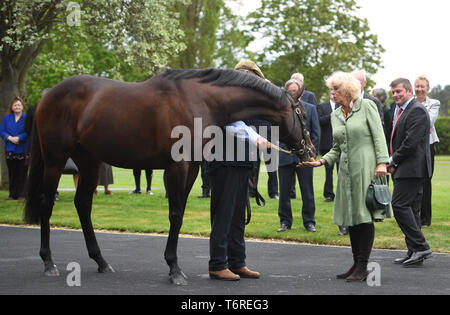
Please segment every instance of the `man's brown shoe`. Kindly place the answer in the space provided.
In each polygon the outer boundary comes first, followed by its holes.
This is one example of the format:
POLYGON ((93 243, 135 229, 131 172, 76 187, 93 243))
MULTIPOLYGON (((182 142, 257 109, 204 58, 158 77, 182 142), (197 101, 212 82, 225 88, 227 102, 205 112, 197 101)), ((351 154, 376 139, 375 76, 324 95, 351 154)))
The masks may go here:
POLYGON ((260 273, 258 272, 252 271, 245 267, 246 266, 236 269, 231 269, 232 272, 238 275, 243 278, 251 278, 255 279, 260 278, 260 273))
POLYGON ((222 280, 227 281, 236 281, 240 280, 240 276, 232 272, 228 269, 223 269, 225 270, 215 271, 209 271, 209 275, 210 279, 222 280))

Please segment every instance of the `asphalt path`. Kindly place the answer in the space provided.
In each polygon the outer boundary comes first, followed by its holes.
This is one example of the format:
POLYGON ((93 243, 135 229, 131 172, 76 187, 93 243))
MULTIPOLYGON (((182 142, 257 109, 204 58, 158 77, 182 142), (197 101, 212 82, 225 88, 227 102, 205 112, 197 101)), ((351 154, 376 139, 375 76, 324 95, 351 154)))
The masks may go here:
POLYGON ((376 263, 370 277, 373 282, 351 283, 335 279, 335 275, 346 271, 351 264, 351 249, 347 247, 317 246, 301 244, 247 241, 247 263, 250 268, 262 273, 261 279, 244 279, 234 282, 227 282, 209 279, 207 270, 209 255, 208 239, 180 237, 178 248, 179 263, 188 278, 188 286, 175 286, 169 282, 168 271, 163 255, 167 239, 167 236, 97 232, 97 236, 104 258, 115 268, 115 273, 107 274, 98 274, 96 263, 88 257, 83 236, 80 231, 52 229, 51 236, 51 247, 54 261, 60 272, 60 277, 47 277, 43 275, 43 264, 39 256, 40 233, 39 229, 7 226, 0 226, 0 295, 131 295, 244 296, 273 295, 335 295, 339 294, 372 295, 386 294, 443 295, 450 295, 450 254, 435 254, 420 268, 406 268, 393 264, 393 260, 404 255, 405 251, 373 250, 370 261, 376 263), (80 267, 79 277, 73 277, 78 269, 66 268, 72 263, 80 267))

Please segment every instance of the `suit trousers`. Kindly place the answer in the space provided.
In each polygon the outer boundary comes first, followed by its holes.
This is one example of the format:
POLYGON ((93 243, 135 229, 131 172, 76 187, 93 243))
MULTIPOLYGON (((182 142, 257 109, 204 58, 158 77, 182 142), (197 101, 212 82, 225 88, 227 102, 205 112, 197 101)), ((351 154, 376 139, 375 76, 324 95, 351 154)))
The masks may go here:
POLYGON ((394 180, 394 187, 392 199, 392 205, 396 221, 405 236, 406 244, 410 252, 422 251, 430 249, 421 230, 421 224, 419 214, 419 210, 421 205, 423 192, 423 178, 402 178, 394 180))
MULTIPOLYGON (((421 224, 421 225, 425 225, 427 226, 431 225, 432 211, 432 186, 431 179, 433 178, 429 177, 431 178, 426 178, 424 182, 423 192, 423 196, 420 214, 421 224)), ((435 155, 434 144, 430 144, 430 148, 431 160, 432 169, 431 173, 433 176, 434 168, 434 159, 435 155)))
MULTIPOLYGON (((141 190, 141 184, 140 186, 141 180, 141 169, 133 169, 133 174, 135 182, 136 191, 140 192, 141 190)), ((147 182, 146 190, 151 190, 152 177, 153 173, 153 169, 145 169, 146 180, 147 182)))
POLYGON ((300 185, 300 189, 302 196, 302 214, 303 224, 305 227, 309 224, 316 224, 314 217, 315 217, 315 205, 313 185, 313 168, 296 168, 295 164, 290 165, 282 166, 278 169, 279 174, 280 194, 278 213, 280 220, 280 224, 285 224, 290 227, 292 226, 293 220, 290 195, 293 179, 295 182, 295 176, 296 174, 300 185))
POLYGON ((210 250, 209 271, 217 271, 229 268, 237 269, 245 266, 245 242, 244 238, 245 226, 245 213, 248 197, 248 180, 251 174, 251 168, 228 166, 221 166, 209 174, 211 190, 211 223, 210 250))

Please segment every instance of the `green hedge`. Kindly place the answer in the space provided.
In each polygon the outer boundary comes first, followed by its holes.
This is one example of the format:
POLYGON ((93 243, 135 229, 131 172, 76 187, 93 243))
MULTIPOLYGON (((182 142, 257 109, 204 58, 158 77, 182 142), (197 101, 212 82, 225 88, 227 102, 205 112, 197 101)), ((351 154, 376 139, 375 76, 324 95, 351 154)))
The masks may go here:
POLYGON ((438 117, 438 118, 435 123, 435 126, 437 134, 439 139, 439 143, 435 144, 435 147, 436 155, 446 155, 450 154, 450 117, 438 117))

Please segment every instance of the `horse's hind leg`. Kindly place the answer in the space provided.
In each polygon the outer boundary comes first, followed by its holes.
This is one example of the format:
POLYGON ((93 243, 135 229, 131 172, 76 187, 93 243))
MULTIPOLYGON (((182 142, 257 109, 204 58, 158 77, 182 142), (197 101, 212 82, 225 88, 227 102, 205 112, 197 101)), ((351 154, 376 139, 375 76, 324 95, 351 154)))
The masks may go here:
POLYGON ((199 168, 198 164, 186 162, 183 162, 174 164, 166 170, 167 174, 167 186, 169 202, 169 211, 170 229, 165 252, 165 258, 170 270, 169 277, 172 283, 179 285, 186 285, 187 283, 185 274, 182 271, 178 264, 177 253, 177 247, 180 229, 181 229, 185 208, 188 196, 197 176, 199 168))
POLYGON ((44 171, 43 185, 44 189, 41 201, 41 212, 40 216, 41 236, 40 256, 44 263, 44 274, 47 276, 60 276, 59 272, 53 261, 50 248, 50 223, 49 223, 53 208, 55 195, 60 176, 64 165, 59 165, 61 166, 46 167, 44 171))
POLYGON ((98 272, 103 273, 114 272, 113 268, 104 260, 97 242, 91 219, 93 194, 97 186, 100 162, 89 162, 85 160, 78 159, 74 158, 77 163, 80 173, 75 199, 74 201, 82 228, 89 256, 91 258, 98 264, 98 272))

